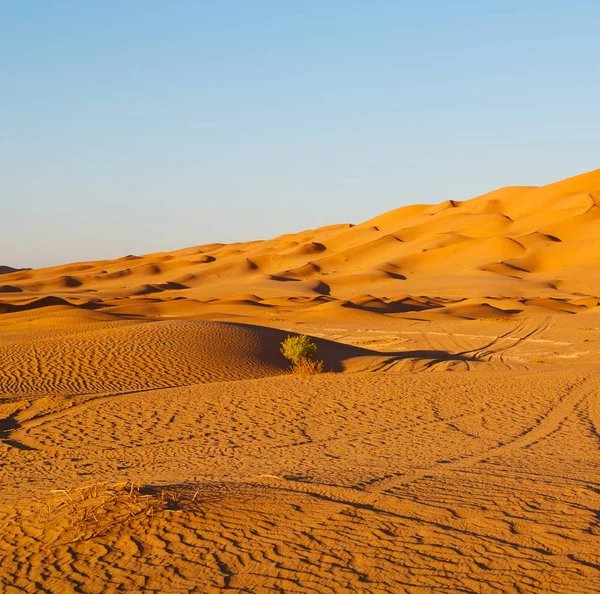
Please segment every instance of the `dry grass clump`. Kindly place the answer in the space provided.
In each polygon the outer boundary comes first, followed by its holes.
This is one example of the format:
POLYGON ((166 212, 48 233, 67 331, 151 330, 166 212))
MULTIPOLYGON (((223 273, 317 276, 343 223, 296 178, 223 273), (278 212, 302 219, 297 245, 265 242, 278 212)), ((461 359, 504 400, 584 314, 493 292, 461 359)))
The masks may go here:
MULTIPOLYGON (((176 489, 156 489, 146 488, 129 481, 114 484, 98 483, 77 488, 53 490, 46 496, 35 500, 32 505, 21 511, 21 520, 35 529, 43 531, 45 545, 56 544, 66 544, 89 539, 107 532, 114 527, 135 519, 140 520, 151 519, 167 510, 178 510, 183 500, 182 493, 176 489)), ((190 500, 195 501, 198 490, 190 500)))
POLYGON ((292 365, 291 371, 295 374, 306 375, 314 375, 319 374, 323 372, 323 361, 319 360, 314 360, 304 359, 292 365))

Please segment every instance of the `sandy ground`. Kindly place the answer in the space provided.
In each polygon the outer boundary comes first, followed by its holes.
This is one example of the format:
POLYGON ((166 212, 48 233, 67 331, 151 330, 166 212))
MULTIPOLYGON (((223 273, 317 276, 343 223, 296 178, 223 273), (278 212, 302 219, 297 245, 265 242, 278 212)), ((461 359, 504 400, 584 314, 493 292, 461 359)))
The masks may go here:
POLYGON ((600 592, 600 279, 596 229, 599 225, 600 171, 542 188, 509 188, 466 202, 404 208, 357 226, 342 225, 249 244, 202 246, 174 252, 29 271, 0 270, 0 525, 0 592, 600 592), (327 372, 316 376, 290 375, 278 345, 292 331, 313 336, 327 372))

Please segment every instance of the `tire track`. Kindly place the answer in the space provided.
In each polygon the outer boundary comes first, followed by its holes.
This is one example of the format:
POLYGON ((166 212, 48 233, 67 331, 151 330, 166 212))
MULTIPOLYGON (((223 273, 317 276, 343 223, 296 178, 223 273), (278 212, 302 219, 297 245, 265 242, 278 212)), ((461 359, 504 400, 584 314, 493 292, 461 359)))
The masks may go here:
POLYGON ((544 333, 552 324, 552 317, 546 317, 540 321, 539 318, 523 320, 505 334, 494 338, 484 346, 460 351, 461 346, 452 333, 436 332, 418 332, 427 348, 420 350, 421 356, 408 357, 406 352, 384 360, 374 367, 373 371, 381 372, 402 370, 407 369, 411 371, 436 371, 459 370, 472 371, 476 365, 488 363, 495 367, 499 364, 512 371, 518 370, 522 371, 530 369, 525 364, 505 361, 505 355, 513 349, 528 340, 534 340, 538 336, 544 333))
POLYGON ((531 426, 508 443, 500 442, 495 446, 480 453, 455 459, 441 460, 434 466, 415 469, 406 473, 396 474, 369 482, 365 487, 365 491, 372 492, 382 492, 400 485, 410 483, 423 477, 441 471, 465 468, 482 461, 489 457, 509 454, 538 443, 560 428, 562 424, 588 397, 593 384, 597 395, 598 387, 598 379, 594 376, 586 376, 575 383, 559 402, 544 415, 537 420, 537 424, 531 426))
POLYGON ((528 319, 521 322, 514 328, 503 335, 496 338, 485 346, 460 353, 463 356, 471 356, 480 360, 493 361, 495 356, 498 356, 499 360, 503 362, 503 355, 518 346, 525 341, 536 337, 544 333, 551 325, 552 321, 550 317, 546 317, 541 321, 534 319, 528 319), (502 343, 507 340, 514 341, 514 344, 504 345, 502 343))
MULTIPOLYGON (((7 424, 10 428, 3 432, 0 431, 0 440, 7 444, 20 449, 33 449, 31 442, 36 440, 30 434, 31 430, 45 425, 54 421, 64 419, 78 414, 93 406, 96 406, 123 396, 156 391, 156 387, 145 389, 114 393, 96 394, 80 394, 76 397, 92 396, 83 402, 73 404, 64 408, 45 413, 41 413, 29 418, 25 418, 28 409, 13 414, 5 419, 0 419, 0 429, 2 424, 14 420, 14 424, 7 424)), ((191 384, 182 384, 173 388, 189 386, 191 384)))
POLYGON ((594 436, 600 444, 600 392, 595 391, 589 394, 587 403, 588 405, 587 414, 590 424, 590 428, 594 436))

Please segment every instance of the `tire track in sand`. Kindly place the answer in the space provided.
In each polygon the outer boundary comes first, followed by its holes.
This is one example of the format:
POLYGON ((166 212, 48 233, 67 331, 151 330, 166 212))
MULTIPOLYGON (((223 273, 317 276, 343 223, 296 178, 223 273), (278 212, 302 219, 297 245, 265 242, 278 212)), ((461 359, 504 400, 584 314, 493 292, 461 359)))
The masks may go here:
MULTIPOLYGON (((6 422, 8 428, 0 432, 0 440, 10 446, 20 449, 36 449, 34 442, 35 440, 30 434, 31 430, 35 429, 57 420, 61 420, 79 414, 89 408, 128 395, 157 391, 156 387, 144 389, 112 393, 88 394, 79 394, 75 398, 87 398, 82 402, 74 402, 66 407, 48 412, 43 411, 30 417, 26 417, 28 409, 20 411, 4 419, 0 419, 0 430, 6 422)), ((183 384, 172 388, 184 387, 191 384, 183 384)))
POLYGON ((374 367, 372 371, 382 372, 402 370, 417 371, 445 371, 449 369, 456 370, 472 371, 477 364, 490 364, 493 369, 500 365, 510 370, 528 370, 528 366, 522 363, 505 361, 505 355, 526 341, 541 335, 552 325, 552 320, 549 316, 545 318, 527 319, 520 322, 513 328, 507 332, 488 341, 484 346, 461 350, 461 346, 451 332, 413 332, 419 334, 426 347, 416 351, 421 356, 408 356, 406 352, 387 358, 374 367))
MULTIPOLYGON (((408 472, 388 476, 367 483, 364 489, 369 492, 382 492, 400 485, 406 484, 417 480, 425 475, 430 475, 440 471, 444 472, 451 469, 462 469, 494 456, 509 454, 530 446, 544 439, 559 428, 570 415, 574 413, 576 408, 586 400, 591 390, 598 394, 599 380, 594 376, 586 376, 575 382, 559 402, 544 415, 536 419, 536 424, 529 427, 510 441, 502 442, 482 452, 468 456, 438 461, 435 465, 424 468, 418 468, 408 472)), ((594 401, 596 409, 600 408, 595 397, 594 401)))
MULTIPOLYGON (((425 502, 392 496, 388 491, 396 487, 408 484, 425 476, 430 477, 440 472, 467 468, 492 456, 496 456, 518 451, 542 441, 556 431, 583 403, 594 401, 593 413, 596 424, 600 419, 595 413, 600 413, 600 403, 597 397, 592 399, 588 396, 593 390, 597 396, 600 385, 600 379, 594 376, 585 376, 574 382, 559 402, 537 419, 537 423, 529 427, 507 443, 502 442, 480 453, 453 460, 443 460, 434 465, 405 473, 381 478, 361 486, 350 487, 331 484, 310 482, 269 475, 256 476, 252 482, 267 485, 278 490, 308 494, 318 499, 348 506, 357 510, 369 510, 392 517, 420 522, 422 526, 437 527, 455 533, 459 538, 468 537, 476 537, 481 541, 493 546, 502 546, 510 543, 501 538, 472 527, 468 530, 459 525, 455 526, 446 521, 432 518, 430 506, 425 502)), ((519 548, 539 552, 538 548, 520 544, 519 548)), ((452 514, 452 510, 447 510, 448 519, 452 514)))
POLYGON ((504 334, 497 337, 488 344, 482 347, 458 353, 462 356, 471 356, 479 360, 492 361, 496 357, 503 362, 503 355, 518 346, 525 341, 536 337, 542 334, 551 326, 552 320, 549 316, 541 320, 537 319, 528 319, 521 322, 516 327, 504 334), (514 341, 513 344, 506 345, 502 343, 507 340, 514 341))

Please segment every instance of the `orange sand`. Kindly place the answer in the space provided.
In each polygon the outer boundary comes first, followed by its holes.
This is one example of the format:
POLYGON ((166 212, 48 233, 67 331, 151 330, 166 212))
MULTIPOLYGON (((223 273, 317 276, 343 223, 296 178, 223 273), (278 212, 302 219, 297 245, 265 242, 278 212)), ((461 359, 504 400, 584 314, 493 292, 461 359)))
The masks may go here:
POLYGON ((600 174, 600 170, 541 188, 505 188, 469 201, 404 207, 358 225, 337 225, 263 241, 187 248, 179 251, 21 271, 0 267, 0 458, 0 592, 54 592, 587 592, 600 591, 600 373, 600 174), (289 375, 278 345, 292 331, 313 335, 328 373, 318 376, 289 375), (139 499, 110 500, 96 491, 89 501, 78 487, 131 480, 142 485, 139 499), (161 489, 177 499, 166 504, 161 489))

